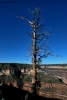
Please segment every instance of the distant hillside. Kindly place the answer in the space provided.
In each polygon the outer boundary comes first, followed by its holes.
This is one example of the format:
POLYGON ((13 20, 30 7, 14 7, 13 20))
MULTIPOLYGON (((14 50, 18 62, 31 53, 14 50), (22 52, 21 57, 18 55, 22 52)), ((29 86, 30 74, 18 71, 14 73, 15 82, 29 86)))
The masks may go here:
POLYGON ((43 64, 41 65, 48 66, 67 66, 67 64, 43 64))
MULTIPOLYGON (((26 64, 14 63, 0 63, 0 69, 9 69, 7 68, 11 69, 20 68, 20 69, 25 68, 32 68, 32 64, 26 64)), ((67 64, 42 64, 38 67, 40 68, 44 67, 45 68, 52 68, 50 67, 54 68, 58 68, 59 66, 59 68, 64 67, 62 68, 67 67, 67 64)))
POLYGON ((26 64, 14 63, 0 63, 0 69, 9 69, 7 68, 11 69, 20 68, 20 69, 25 68, 31 68, 32 65, 30 64, 26 64))

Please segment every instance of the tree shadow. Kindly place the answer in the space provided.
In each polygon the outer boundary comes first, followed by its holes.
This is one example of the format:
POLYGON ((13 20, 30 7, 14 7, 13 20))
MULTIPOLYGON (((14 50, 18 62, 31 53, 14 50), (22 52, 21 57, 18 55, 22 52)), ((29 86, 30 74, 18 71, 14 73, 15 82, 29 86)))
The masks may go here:
MULTIPOLYGON (((7 86, 9 85, 4 84, 3 89, 3 98, 4 96, 5 100, 32 100, 30 99, 34 100, 35 98, 35 97, 33 97, 32 93, 30 93, 27 91, 22 90, 19 88, 20 89, 13 87, 11 86, 13 85, 7 86), (28 99, 26 99, 26 98, 27 98, 28 99)), ((36 98, 38 100, 40 99, 41 100, 59 100, 61 99, 57 99, 47 98, 40 96, 37 95, 36 98)))

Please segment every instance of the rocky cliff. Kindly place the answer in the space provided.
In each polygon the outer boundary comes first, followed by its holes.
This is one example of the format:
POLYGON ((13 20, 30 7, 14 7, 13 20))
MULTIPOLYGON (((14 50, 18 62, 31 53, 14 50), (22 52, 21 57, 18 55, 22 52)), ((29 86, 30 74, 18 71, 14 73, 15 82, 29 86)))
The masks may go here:
MULTIPOLYGON (((54 84, 41 82, 41 87, 39 91, 39 95, 47 98, 56 98, 62 100, 67 100, 67 86, 64 84, 58 84, 52 83, 54 84)), ((30 92, 31 93, 32 92, 31 88, 32 84, 30 82, 26 82, 26 84, 25 82, 23 86, 22 84, 20 88, 22 89, 20 90, 25 90, 30 92)), ((19 88, 19 86, 17 82, 12 82, 14 83, 5 83, 8 85, 12 85, 14 87, 19 88)))

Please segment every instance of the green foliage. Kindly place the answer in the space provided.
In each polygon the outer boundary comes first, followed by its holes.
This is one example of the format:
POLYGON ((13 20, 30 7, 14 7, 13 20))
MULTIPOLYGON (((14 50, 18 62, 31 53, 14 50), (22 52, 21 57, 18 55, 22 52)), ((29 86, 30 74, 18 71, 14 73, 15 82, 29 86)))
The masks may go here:
POLYGON ((32 76, 29 76, 25 78, 24 81, 27 82, 32 82, 32 76))
POLYGON ((1 75, 0 78, 0 80, 1 82, 5 82, 5 75, 1 75))
POLYGON ((12 80, 11 79, 12 82, 17 81, 19 83, 20 82, 20 78, 19 78, 14 75, 13 74, 11 78, 12 80))
POLYGON ((0 81, 5 82, 10 82, 11 80, 11 76, 5 75, 1 75, 0 77, 0 81))
POLYGON ((3 93, 3 84, 4 83, 0 82, 0 100, 4 100, 3 93))
POLYGON ((45 77, 47 77, 46 80, 47 83, 56 83, 60 84, 63 83, 59 81, 53 77, 52 77, 48 75, 45 77))
POLYGON ((56 83, 61 84, 63 83, 53 77, 49 76, 51 75, 46 75, 45 72, 41 72, 39 73, 40 79, 41 82, 50 83, 56 83))
MULTIPOLYGON (((40 82, 49 83, 55 83, 62 84, 62 82, 57 79, 55 79, 55 78, 45 74, 44 72, 39 72, 38 77, 40 82)), ((32 76, 30 76, 32 75, 28 76, 23 80, 26 82, 31 82, 32 80, 32 76)))
POLYGON ((7 69, 14 69, 19 68, 17 69, 21 68, 19 69, 26 68, 31 68, 33 66, 30 64, 25 64, 13 63, 0 63, 0 70, 7 69))
POLYGON ((20 78, 19 78, 14 75, 10 76, 6 75, 1 75, 0 77, 0 81, 8 83, 6 82, 14 82, 15 81, 20 82, 20 78))

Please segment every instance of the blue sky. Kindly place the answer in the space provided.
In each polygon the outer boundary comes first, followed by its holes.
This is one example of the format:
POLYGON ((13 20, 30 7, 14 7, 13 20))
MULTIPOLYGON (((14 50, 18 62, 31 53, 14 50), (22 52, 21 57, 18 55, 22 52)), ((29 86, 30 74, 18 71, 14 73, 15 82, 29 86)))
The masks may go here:
POLYGON ((31 15, 28 11, 28 7, 30 10, 34 10, 36 6, 37 7, 41 7, 41 19, 44 23, 46 28, 47 27, 48 27, 52 29, 52 34, 53 32, 54 36, 50 36, 49 39, 50 43, 48 43, 48 46, 55 52, 52 54, 57 54, 63 56, 61 57, 56 58, 56 57, 49 56, 46 58, 42 59, 42 63, 45 64, 60 64, 67 63, 67 0, 0 0, 0 63, 4 62, 9 63, 13 62, 20 63, 31 63, 31 56, 27 61, 25 56, 27 56, 28 52, 27 48, 31 43, 32 39, 27 33, 27 32, 31 32, 31 30, 29 26, 28 27, 28 23, 23 20, 16 18, 16 16, 20 15, 24 17, 28 17, 31 21, 32 16, 31 15), (13 2, 15 3, 12 3, 13 2))

